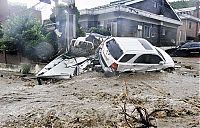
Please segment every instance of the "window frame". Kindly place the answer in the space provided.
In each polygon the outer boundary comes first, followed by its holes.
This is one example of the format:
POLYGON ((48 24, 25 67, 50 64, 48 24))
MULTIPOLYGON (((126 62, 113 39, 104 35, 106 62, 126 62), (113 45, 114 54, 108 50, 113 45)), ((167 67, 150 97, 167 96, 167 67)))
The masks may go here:
MULTIPOLYGON (((136 64, 146 64, 146 65, 159 65, 160 62, 164 60, 160 56, 156 54, 142 54, 135 59, 134 63, 136 63, 136 64), (141 59, 140 57, 142 57, 146 55, 146 56, 154 56, 155 57, 155 56, 158 57, 160 60, 159 62, 156 63, 152 63, 153 61, 152 62, 149 61, 149 62, 136 62, 136 61, 142 61, 138 59, 141 59), (149 63, 150 62, 150 63, 149 63)), ((144 59, 144 58, 141 58, 144 59)), ((145 60, 145 61, 147 61, 145 60)), ((151 58, 152 59, 152 58, 151 58)), ((150 59, 149 59, 150 60, 150 59)))
POLYGON ((129 61, 135 57, 137 55, 135 54, 124 54, 120 57, 119 62, 124 63, 129 61), (123 60, 126 55, 129 55, 128 59, 122 61, 122 58, 123 60))
POLYGON ((144 37, 149 38, 151 37, 151 29, 150 31, 151 27, 150 26, 144 25, 144 37))

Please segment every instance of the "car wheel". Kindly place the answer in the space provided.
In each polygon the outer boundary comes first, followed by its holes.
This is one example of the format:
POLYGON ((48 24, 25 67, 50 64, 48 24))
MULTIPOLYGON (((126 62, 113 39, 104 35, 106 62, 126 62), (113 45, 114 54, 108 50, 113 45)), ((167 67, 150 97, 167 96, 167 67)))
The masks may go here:
POLYGON ((170 73, 171 73, 176 69, 172 67, 170 67, 163 70, 166 71, 170 73))

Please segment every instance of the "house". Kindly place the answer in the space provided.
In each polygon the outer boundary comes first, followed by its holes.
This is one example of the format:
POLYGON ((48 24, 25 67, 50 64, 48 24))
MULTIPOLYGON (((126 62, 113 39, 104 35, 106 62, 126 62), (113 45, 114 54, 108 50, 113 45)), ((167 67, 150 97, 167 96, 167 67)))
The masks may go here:
POLYGON ((193 7, 178 9, 175 10, 181 19, 183 23, 183 25, 178 27, 177 34, 177 43, 179 44, 186 41, 191 40, 199 40, 200 32, 200 12, 199 7, 200 7, 198 3, 197 6, 198 7, 193 7))
POLYGON ((8 8, 8 4, 7 0, 0 0, 0 23, 6 20, 7 17, 9 13, 8 8))
POLYGON ((159 46, 164 46, 175 45, 176 39, 176 35, 178 26, 183 25, 179 17, 175 12, 167 1, 168 0, 118 0, 120 1, 111 2, 110 4, 93 8, 91 9, 80 10, 80 17, 79 22, 81 27, 87 30, 92 27, 101 27, 106 29, 111 32, 112 36, 131 37, 141 37, 146 39, 154 45, 159 46))

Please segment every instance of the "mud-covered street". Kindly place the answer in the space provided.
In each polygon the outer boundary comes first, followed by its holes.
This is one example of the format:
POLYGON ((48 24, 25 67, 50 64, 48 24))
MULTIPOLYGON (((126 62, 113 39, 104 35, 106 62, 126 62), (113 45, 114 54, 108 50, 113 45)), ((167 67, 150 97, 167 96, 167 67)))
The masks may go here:
MULTIPOLYGON (((163 72, 135 73, 131 73, 121 74, 118 76, 107 78, 101 73, 93 72, 88 72, 68 80, 59 81, 55 83, 49 82, 42 85, 37 85, 37 81, 27 78, 15 73, 0 71, 0 89, 0 127, 17 128, 25 127, 29 128, 40 127, 54 128, 85 127, 128 127, 123 115, 122 110, 124 100, 127 96, 127 110, 133 110, 134 107, 139 106, 146 108, 149 113, 157 109, 164 109, 169 111, 167 112, 159 112, 154 115, 154 124, 160 128, 173 128, 182 127, 186 128, 193 127, 195 128, 200 127, 200 75, 200 58, 173 58, 177 65, 182 66, 171 73, 162 71, 163 72)), ((138 123, 134 123, 135 127, 139 125, 138 123)))

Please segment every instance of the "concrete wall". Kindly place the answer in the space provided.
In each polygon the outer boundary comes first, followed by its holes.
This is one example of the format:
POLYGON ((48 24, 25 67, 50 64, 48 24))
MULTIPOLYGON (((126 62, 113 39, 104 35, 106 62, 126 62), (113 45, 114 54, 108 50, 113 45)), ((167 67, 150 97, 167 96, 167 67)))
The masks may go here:
POLYGON ((0 63, 11 64, 13 64, 17 65, 21 63, 34 63, 30 60, 28 60, 28 59, 23 57, 19 54, 10 54, 6 53, 5 55, 5 52, 0 52, 0 63))

